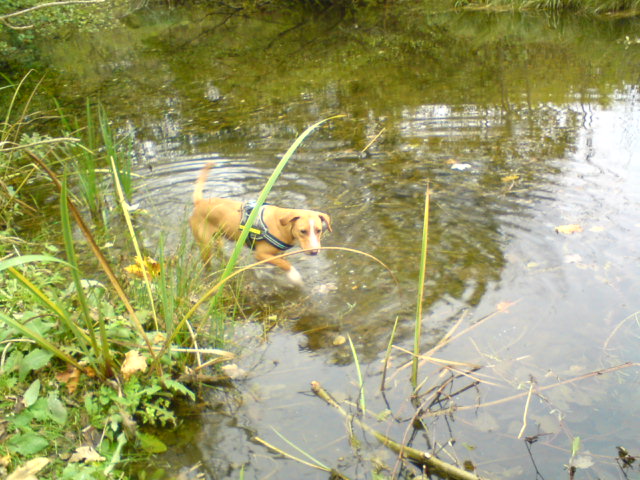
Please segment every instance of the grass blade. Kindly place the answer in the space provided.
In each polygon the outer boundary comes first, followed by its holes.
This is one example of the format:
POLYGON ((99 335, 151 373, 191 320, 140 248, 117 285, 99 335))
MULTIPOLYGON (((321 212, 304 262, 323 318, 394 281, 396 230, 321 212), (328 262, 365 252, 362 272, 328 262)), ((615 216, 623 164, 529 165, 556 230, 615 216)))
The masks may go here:
POLYGON ((422 324, 422 315, 424 291, 424 287, 426 272, 426 267, 428 243, 429 205, 430 201, 430 189, 428 185, 425 195, 425 202, 423 220, 423 225, 421 249, 421 256, 419 276, 418 292, 417 299, 416 316, 414 328, 414 355, 412 364, 411 385, 416 389, 417 383, 420 349, 420 345, 422 324))
POLYGON ((362 374, 355 347, 350 336, 351 335, 347 335, 352 354, 356 368, 358 378, 359 392, 358 398, 359 400, 359 408, 363 416, 366 412, 366 408, 364 388, 364 383, 362 374))
POLYGON ((69 266, 68 262, 49 255, 21 255, 23 256, 14 257, 10 258, 0 261, 0 271, 22 265, 26 263, 37 262, 56 262, 68 265, 69 266))

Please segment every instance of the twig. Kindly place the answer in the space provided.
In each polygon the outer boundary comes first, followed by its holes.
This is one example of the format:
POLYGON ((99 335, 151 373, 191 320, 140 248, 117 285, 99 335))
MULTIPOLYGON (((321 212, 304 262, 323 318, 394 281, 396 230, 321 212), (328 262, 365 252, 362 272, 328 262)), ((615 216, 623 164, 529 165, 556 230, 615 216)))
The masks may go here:
MULTIPOLYGON (((574 383, 585 379, 610 373, 619 370, 631 367, 640 367, 640 363, 632 362, 626 362, 626 363, 619 365, 592 372, 551 384, 546 386, 538 387, 538 391, 540 392, 557 387, 562 385, 574 383)), ((518 399, 528 395, 528 392, 524 392, 497 400, 479 404, 455 407, 457 411, 466 410, 474 410, 485 407, 493 406, 508 402, 512 400, 518 399)))
MULTIPOLYGON (((409 459, 414 462, 428 467, 429 472, 440 476, 444 478, 456 480, 481 480, 481 477, 440 460, 429 453, 403 445, 399 444, 361 421, 357 417, 352 420, 361 428, 374 436, 376 439, 396 453, 409 459)), ((337 409, 345 418, 349 415, 318 382, 312 381, 311 386, 313 393, 330 405, 337 409)))
POLYGON ((275 446, 267 442, 259 437, 253 437, 253 440, 257 441, 265 446, 269 449, 285 457, 298 462, 306 466, 317 469, 334 474, 338 474, 338 478, 349 480, 342 475, 323 466, 311 463, 299 458, 294 456, 275 446))
POLYGON ((374 136, 374 137, 361 151, 361 153, 365 153, 370 147, 381 135, 386 129, 386 127, 383 127, 378 134, 374 136))
POLYGON ((534 382, 531 379, 530 386, 525 407, 523 414, 523 424, 521 429, 517 437, 519 439, 521 438, 525 431, 527 426, 527 421, 528 411, 533 390, 534 386, 534 382))

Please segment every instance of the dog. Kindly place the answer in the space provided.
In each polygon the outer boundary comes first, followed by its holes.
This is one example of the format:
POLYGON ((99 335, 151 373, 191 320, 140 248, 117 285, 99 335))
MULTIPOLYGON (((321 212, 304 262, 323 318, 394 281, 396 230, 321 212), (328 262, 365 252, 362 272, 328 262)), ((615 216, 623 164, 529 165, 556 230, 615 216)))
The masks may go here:
MULTIPOLYGON (((325 228, 331 232, 331 220, 328 214, 312 210, 283 208, 265 204, 261 209, 251 229, 247 242, 248 246, 253 249, 255 258, 260 261, 265 260, 284 271, 291 282, 299 286, 303 286, 303 280, 297 269, 284 259, 274 257, 297 244, 309 255, 316 255, 321 247, 321 238, 325 228)), ((212 239, 218 234, 218 238, 225 237, 230 240, 237 240, 240 236, 245 223, 253 207, 252 203, 245 203, 225 198, 203 198, 203 189, 209 171, 215 164, 210 162, 203 167, 195 184, 193 195, 194 209, 189 221, 193 235, 201 250, 203 261, 206 265, 210 263, 212 255, 212 239)))

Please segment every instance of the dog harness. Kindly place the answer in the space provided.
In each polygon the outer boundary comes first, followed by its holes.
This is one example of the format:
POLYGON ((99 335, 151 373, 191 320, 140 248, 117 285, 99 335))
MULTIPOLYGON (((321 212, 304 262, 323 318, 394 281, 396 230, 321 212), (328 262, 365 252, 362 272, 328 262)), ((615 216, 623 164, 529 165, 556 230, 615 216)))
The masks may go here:
MULTIPOLYGON (((262 205, 252 226, 249 230, 249 233, 246 242, 247 246, 253 250, 255 247, 255 242, 263 240, 280 250, 286 250, 291 248, 294 246, 281 241, 269 232, 263 218, 264 209, 265 205, 262 205)), ((242 209, 242 216, 239 228, 244 229, 248 219, 256 205, 256 201, 251 201, 243 204, 242 209)))

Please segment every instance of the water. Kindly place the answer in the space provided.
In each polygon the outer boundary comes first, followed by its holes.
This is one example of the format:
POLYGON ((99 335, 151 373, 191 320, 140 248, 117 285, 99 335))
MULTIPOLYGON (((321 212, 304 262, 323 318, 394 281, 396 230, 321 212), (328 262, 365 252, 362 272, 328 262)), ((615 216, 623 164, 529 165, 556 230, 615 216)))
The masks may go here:
POLYGON ((274 274, 263 272, 249 280, 264 299, 255 306, 280 317, 281 325, 267 332, 255 322, 237 326, 232 343, 239 353, 238 366, 248 373, 230 389, 208 393, 209 408, 187 422, 155 466, 216 479, 247 478, 328 478, 328 474, 273 453, 257 437, 307 461, 292 445, 352 478, 372 478, 377 464, 389 476, 397 460, 368 434, 355 427, 359 448, 350 445, 344 418, 310 393, 310 381, 318 381, 354 414, 359 395, 358 379, 347 337, 351 337, 363 369, 367 411, 391 414, 382 420, 369 415, 366 422, 400 442, 403 438, 419 449, 438 450, 442 459, 472 462, 488 478, 535 478, 564 478, 574 437, 581 438, 581 453, 593 462, 582 478, 622 478, 615 460, 619 444, 637 454, 637 367, 544 389, 553 384, 637 359, 637 311, 640 160, 639 49, 633 42, 638 22, 479 14, 390 16, 385 30, 367 16, 354 25, 338 18, 317 19, 299 28, 290 17, 241 19, 190 8, 151 12, 128 20, 130 26, 93 41, 109 60, 89 59, 70 46, 87 41, 76 37, 48 47, 48 56, 64 82, 105 102, 120 128, 134 133, 139 181, 135 201, 150 212, 149 247, 160 229, 176 241, 186 226, 193 183, 201 166, 210 159, 218 163, 207 184, 208 194, 254 199, 279 158, 303 128, 336 112, 349 115, 315 132, 297 153, 269 198, 275 204, 322 210, 332 215, 334 231, 323 244, 357 249, 380 258, 398 279, 364 256, 332 251, 293 260, 308 284, 301 292, 273 282, 274 274), (453 395, 456 413, 419 416, 428 430, 410 430, 416 407, 409 400, 407 354, 393 349, 384 396, 380 391, 382 361, 395 319, 399 319, 395 346, 411 349, 424 197, 427 185, 432 189, 423 350, 432 347, 457 322, 475 328, 434 354, 437 358, 482 366, 471 373, 469 365, 444 368, 442 361, 428 361, 421 367, 419 404, 430 398, 429 388, 444 384, 441 402, 432 404, 432 412, 452 405, 445 394, 453 395), (555 231, 561 225, 580 225, 581 231, 569 235, 555 231), (475 406, 521 394, 518 398, 489 406, 475 406))

